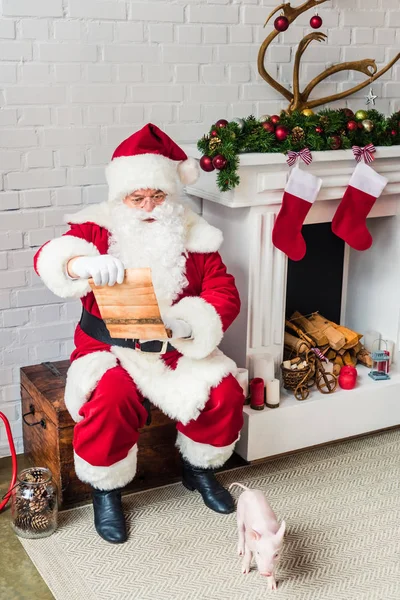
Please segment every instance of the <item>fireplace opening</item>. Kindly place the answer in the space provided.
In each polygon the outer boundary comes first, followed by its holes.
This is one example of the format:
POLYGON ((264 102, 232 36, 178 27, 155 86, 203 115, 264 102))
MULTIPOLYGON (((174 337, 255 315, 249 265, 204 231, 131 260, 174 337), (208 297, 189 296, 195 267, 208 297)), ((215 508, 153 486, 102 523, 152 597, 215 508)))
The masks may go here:
POLYGON ((330 223, 320 223, 303 226, 302 232, 307 246, 306 256, 300 261, 288 261, 286 301, 286 318, 288 319, 297 310, 303 315, 307 315, 317 311, 328 319, 336 323, 340 323, 343 282, 344 256, 345 243, 332 233, 330 223))
POLYGON ((283 355, 285 363, 290 362, 285 368, 291 370, 306 368, 305 360, 311 344, 317 348, 315 352, 326 369, 338 376, 343 367, 356 367, 363 380, 362 386, 376 385, 376 380, 393 379, 394 375, 400 328, 400 280, 397 267, 400 263, 400 219, 390 216, 368 219, 368 228, 374 241, 369 250, 357 252, 332 233, 330 223, 304 225, 302 232, 307 246, 306 256, 299 262, 288 261, 285 317, 287 321, 283 355))

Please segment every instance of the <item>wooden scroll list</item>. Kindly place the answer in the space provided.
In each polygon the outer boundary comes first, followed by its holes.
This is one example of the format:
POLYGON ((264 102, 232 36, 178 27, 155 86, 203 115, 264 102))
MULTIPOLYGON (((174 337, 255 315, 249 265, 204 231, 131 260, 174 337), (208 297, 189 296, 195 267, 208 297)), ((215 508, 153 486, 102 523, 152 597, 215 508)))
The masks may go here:
POLYGON ((111 286, 95 286, 92 278, 88 280, 97 301, 101 315, 111 336, 115 338, 150 340, 166 340, 169 336, 161 317, 157 300, 153 287, 150 268, 126 269, 124 283, 111 286))

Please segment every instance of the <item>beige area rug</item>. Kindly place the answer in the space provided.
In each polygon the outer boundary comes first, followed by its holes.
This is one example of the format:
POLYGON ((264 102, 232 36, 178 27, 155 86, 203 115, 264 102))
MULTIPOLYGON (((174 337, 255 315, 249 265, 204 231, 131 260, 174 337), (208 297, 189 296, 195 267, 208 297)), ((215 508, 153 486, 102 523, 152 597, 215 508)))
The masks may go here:
POLYGON ((254 569, 246 576, 240 572, 241 559, 236 555, 236 515, 219 516, 205 507, 198 494, 187 491, 181 483, 125 497, 124 502, 130 525, 130 539, 125 545, 113 546, 101 540, 94 531, 90 506, 61 513, 58 532, 43 540, 20 540, 57 600, 254 600, 274 597, 280 600, 400 600, 400 429, 383 433, 305 452, 257 466, 241 468, 219 476, 225 484, 237 481, 265 491, 276 513, 288 523, 285 548, 278 572, 278 592, 268 592, 266 580, 254 569))

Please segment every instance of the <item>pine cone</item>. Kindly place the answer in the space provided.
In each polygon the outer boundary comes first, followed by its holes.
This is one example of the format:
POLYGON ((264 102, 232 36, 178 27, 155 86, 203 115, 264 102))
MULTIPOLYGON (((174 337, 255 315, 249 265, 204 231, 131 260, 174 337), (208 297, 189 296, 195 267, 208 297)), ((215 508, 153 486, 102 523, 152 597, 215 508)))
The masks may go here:
POLYGON ((33 513, 40 513, 47 509, 48 507, 48 503, 46 499, 44 498, 38 498, 29 502, 29 510, 33 513))
POLYGON ((209 148, 212 152, 219 147, 221 143, 221 139, 218 137, 214 137, 210 139, 209 144, 209 148))
POLYGON ((18 515, 14 522, 14 526, 18 528, 23 530, 27 530, 31 528, 31 516, 29 513, 26 513, 18 515))
POLYGON ((33 496, 36 498, 43 498, 47 496, 47 489, 45 485, 35 485, 33 489, 33 496))
POLYGON ((31 529, 38 532, 46 530, 49 524, 49 520, 48 519, 45 515, 41 514, 36 514, 31 517, 31 529))
POLYGON ((15 503, 16 510, 18 514, 30 513, 29 512, 29 505, 30 503, 29 499, 21 498, 22 497, 17 497, 15 503))
POLYGON ((295 143, 299 143, 303 141, 305 137, 304 131, 301 127, 295 126, 297 127, 294 127, 291 134, 292 142, 295 143))
POLYGON ((33 477, 33 481, 36 483, 40 483, 47 479, 47 476, 41 470, 37 469, 32 469, 29 471, 29 475, 33 477))

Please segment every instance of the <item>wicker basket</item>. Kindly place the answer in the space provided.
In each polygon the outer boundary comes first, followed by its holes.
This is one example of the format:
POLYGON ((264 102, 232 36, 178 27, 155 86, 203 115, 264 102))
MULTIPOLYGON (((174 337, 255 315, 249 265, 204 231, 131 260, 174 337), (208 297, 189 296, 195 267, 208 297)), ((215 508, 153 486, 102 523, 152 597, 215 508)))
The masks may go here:
POLYGON ((305 384, 310 377, 311 373, 311 366, 309 366, 299 369, 294 370, 286 368, 281 365, 281 369, 284 387, 286 389, 294 391, 301 382, 305 384))

